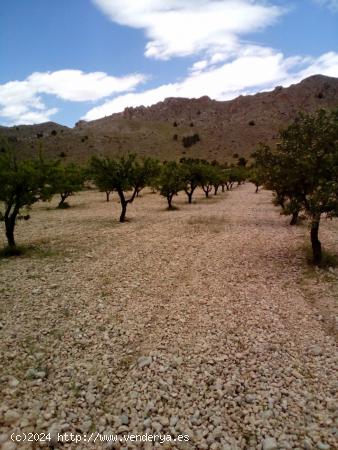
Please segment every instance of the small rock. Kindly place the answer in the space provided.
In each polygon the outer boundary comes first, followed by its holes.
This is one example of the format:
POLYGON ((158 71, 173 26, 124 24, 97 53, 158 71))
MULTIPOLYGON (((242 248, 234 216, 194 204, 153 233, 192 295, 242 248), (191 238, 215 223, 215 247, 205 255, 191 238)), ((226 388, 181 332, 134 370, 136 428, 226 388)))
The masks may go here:
POLYGON ((51 426, 48 430, 48 434, 49 434, 51 439, 49 443, 52 445, 56 446, 59 444, 58 439, 58 435, 61 434, 61 428, 59 424, 54 423, 51 426))
POLYGON ((154 430, 158 432, 160 432, 162 430, 162 426, 159 422, 153 421, 151 425, 154 430))
POLYGON ((6 442, 9 437, 8 434, 0 434, 0 445, 6 442))
POLYGON ((330 450, 330 446, 329 445, 324 443, 320 441, 317 444, 317 448, 320 450, 330 450))
POLYGON ((146 367, 150 365, 152 361, 152 357, 149 357, 143 356, 138 359, 138 367, 141 368, 146 367))
POLYGON ((263 450, 277 450, 278 447, 276 439, 271 437, 268 437, 263 440, 262 447, 263 450))
POLYGON ((12 377, 9 381, 8 383, 10 387, 14 388, 18 386, 20 382, 16 378, 12 377))
POLYGON ((159 419, 160 422, 162 426, 166 427, 169 426, 169 421, 167 417, 163 416, 162 415, 159 419))
POLYGON ((25 376, 26 379, 42 379, 46 378, 47 375, 45 371, 39 371, 33 368, 31 368, 27 370, 25 376))
POLYGON ((170 419, 170 427, 175 427, 175 426, 177 423, 179 419, 178 416, 172 416, 170 419))
POLYGON ((95 395, 91 392, 87 392, 85 398, 87 402, 87 403, 91 404, 95 403, 96 397, 95 399, 95 395))
POLYGON ((4 415, 4 422, 9 425, 9 424, 13 424, 19 420, 20 419, 20 415, 17 411, 13 410, 8 410, 4 415))
POLYGON ((87 420, 83 422, 81 428, 84 432, 88 432, 92 426, 93 424, 91 420, 87 420))
POLYGON ((120 416, 120 420, 122 425, 127 425, 125 426, 129 425, 129 416, 125 414, 124 414, 120 416))
POLYGON ((337 410, 338 410, 338 403, 333 399, 329 399, 328 401, 327 399, 327 404, 326 406, 329 411, 333 411, 333 412, 337 410))
POLYGON ((17 447, 15 443, 11 441, 8 441, 1 445, 1 450, 15 450, 17 447))
POLYGON ((314 345, 316 346, 314 346, 310 349, 309 353, 314 356, 318 356, 322 354, 322 350, 320 346, 314 345))
POLYGON ((304 450, 313 450, 313 446, 309 438, 305 438, 303 442, 303 444, 304 450))

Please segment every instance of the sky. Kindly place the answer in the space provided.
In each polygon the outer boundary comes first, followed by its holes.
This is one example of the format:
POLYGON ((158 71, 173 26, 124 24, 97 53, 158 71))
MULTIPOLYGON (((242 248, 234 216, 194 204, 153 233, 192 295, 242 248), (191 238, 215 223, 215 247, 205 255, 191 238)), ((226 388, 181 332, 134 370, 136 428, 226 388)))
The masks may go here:
POLYGON ((143 105, 148 106, 170 97, 182 97, 197 98, 205 95, 218 100, 228 100, 239 96, 272 89, 276 86, 288 86, 314 74, 338 77, 338 0, 70 0, 0 0, 0 124, 8 126, 53 121, 72 127, 79 120, 93 120, 121 111, 126 107, 143 105))

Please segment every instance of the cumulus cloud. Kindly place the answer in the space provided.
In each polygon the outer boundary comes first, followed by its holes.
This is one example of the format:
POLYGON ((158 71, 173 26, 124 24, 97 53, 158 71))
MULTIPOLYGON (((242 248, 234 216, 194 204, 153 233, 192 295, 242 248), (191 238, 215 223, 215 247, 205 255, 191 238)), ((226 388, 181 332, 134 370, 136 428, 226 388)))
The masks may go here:
POLYGON ((208 95, 212 98, 220 100, 228 100, 243 94, 272 89, 277 85, 287 86, 300 81, 306 77, 317 74, 321 74, 329 76, 338 76, 338 53, 332 52, 324 54, 318 58, 304 57, 285 58, 282 53, 278 53, 271 49, 252 46, 242 50, 238 58, 217 66, 213 65, 206 68, 205 64, 201 64, 202 69, 195 70, 186 77, 182 82, 167 84, 139 93, 131 93, 117 97, 91 109, 82 119, 89 120, 94 120, 116 112, 122 111, 125 107, 142 105, 149 106, 168 97, 193 97, 197 98, 204 95, 208 95))
POLYGON ((79 102, 100 100, 111 95, 129 91, 145 80, 145 76, 140 74, 133 74, 122 77, 114 77, 102 72, 84 73, 79 70, 60 70, 53 72, 37 72, 32 74, 23 81, 13 81, 0 85, 0 115, 6 119, 8 123, 35 123, 50 120, 50 117, 58 112, 57 108, 48 109, 43 102, 41 95, 46 94, 53 95, 63 100, 79 102))
POLYGON ((218 49, 222 49, 222 53, 233 54, 238 47, 238 36, 253 32, 272 24, 284 12, 281 8, 260 0, 144 0, 92 0, 112 21, 122 25, 144 30, 146 35, 149 40, 146 46, 145 53, 147 57, 159 59, 168 59, 174 56, 185 56, 204 51, 215 53, 218 49))

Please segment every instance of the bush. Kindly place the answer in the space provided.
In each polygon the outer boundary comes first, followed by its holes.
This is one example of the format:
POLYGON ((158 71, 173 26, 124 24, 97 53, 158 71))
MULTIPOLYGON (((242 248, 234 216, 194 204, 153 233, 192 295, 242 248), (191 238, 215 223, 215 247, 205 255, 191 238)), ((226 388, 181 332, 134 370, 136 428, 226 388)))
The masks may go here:
POLYGON ((182 138, 182 143, 184 147, 184 148, 188 148, 200 141, 200 138, 198 133, 194 133, 196 134, 190 136, 186 136, 182 138))

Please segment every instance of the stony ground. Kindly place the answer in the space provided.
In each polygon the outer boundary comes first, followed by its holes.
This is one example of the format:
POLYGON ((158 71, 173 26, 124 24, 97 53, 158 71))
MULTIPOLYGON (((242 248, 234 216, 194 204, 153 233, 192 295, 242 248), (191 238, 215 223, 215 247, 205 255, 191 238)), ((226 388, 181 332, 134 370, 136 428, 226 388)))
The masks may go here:
MULTIPOLYGON (((73 197, 71 210, 55 210, 55 204, 35 206, 30 222, 19 223, 17 237, 19 243, 31 243, 39 249, 24 257, 0 260, 1 327, 0 331, 1 403, 0 409, 1 441, 4 450, 40 448, 29 443, 14 446, 9 438, 11 432, 50 432, 55 442, 57 433, 72 432, 88 436, 91 432, 110 433, 152 433, 189 435, 190 441, 176 446, 187 449, 264 449, 337 449, 337 350, 334 342, 338 277, 337 269, 317 270, 306 268, 304 244, 307 226, 291 227, 272 205, 270 193, 263 191, 256 196, 252 185, 248 184, 207 200, 199 193, 195 204, 188 206, 181 194, 175 201, 179 211, 165 211, 165 201, 157 195, 145 192, 128 210, 129 223, 117 223, 118 207, 116 198, 108 205, 101 194, 89 191, 73 197)), ((337 222, 323 222, 321 237, 327 248, 338 253, 337 222)), ((57 445, 54 448, 103 448, 107 445, 82 443, 57 445)), ((115 448, 153 448, 149 444, 119 447, 115 448)), ((176 448, 172 442, 160 448, 176 448)))

